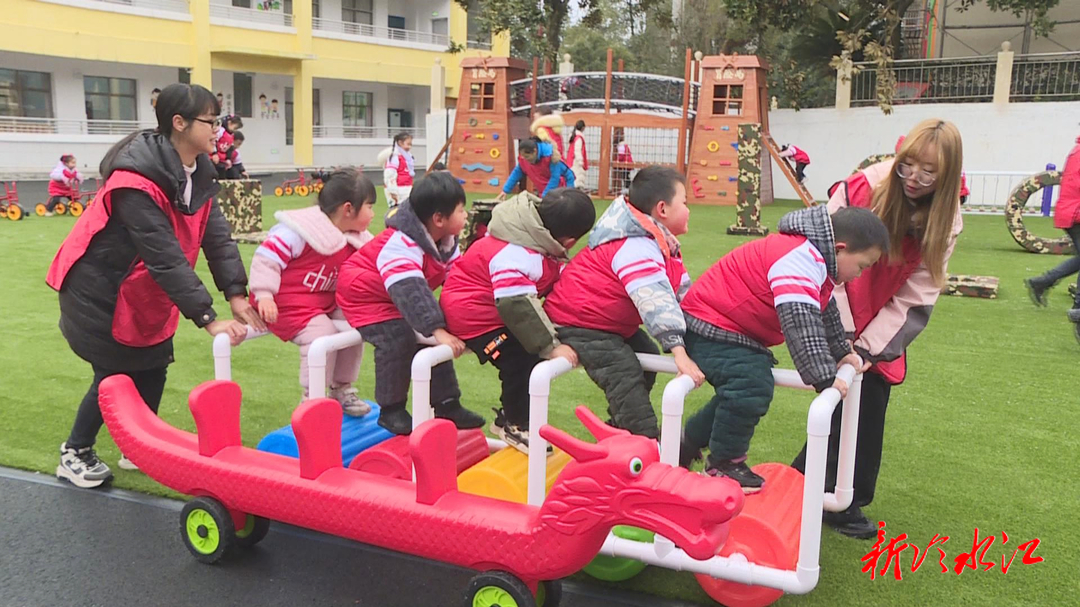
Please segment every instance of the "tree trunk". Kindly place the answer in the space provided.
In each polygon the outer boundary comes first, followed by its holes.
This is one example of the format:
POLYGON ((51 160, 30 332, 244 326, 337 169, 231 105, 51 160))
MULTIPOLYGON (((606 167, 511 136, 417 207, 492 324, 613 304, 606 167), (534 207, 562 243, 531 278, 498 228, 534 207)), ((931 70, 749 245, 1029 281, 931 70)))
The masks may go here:
POLYGON ((569 0, 546 0, 545 38, 548 46, 545 57, 557 62, 557 57, 561 42, 561 36, 563 25, 567 17, 568 11, 569 0))

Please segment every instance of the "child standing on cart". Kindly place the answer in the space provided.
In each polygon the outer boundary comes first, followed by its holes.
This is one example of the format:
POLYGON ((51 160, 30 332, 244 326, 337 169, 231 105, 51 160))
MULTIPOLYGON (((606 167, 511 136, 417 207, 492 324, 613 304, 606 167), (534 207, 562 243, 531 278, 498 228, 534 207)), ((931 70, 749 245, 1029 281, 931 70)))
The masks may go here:
POLYGON ((713 398, 686 423, 681 456, 684 467, 701 457, 700 449, 709 446, 706 474, 727 477, 739 482, 746 494, 760 491, 765 481, 746 466, 746 457, 756 424, 767 411, 773 397, 774 381, 771 370, 776 361, 768 348, 786 342, 802 381, 819 392, 833 386, 846 395, 847 384, 835 376, 841 364, 861 365, 847 340, 833 293, 834 286, 856 279, 864 269, 872 266, 889 247, 889 234, 883 222, 869 209, 843 208, 830 217, 824 205, 790 213, 780 220, 779 233, 742 245, 720 259, 693 284, 682 304, 687 323, 686 346, 690 357, 696 362, 715 391, 713 398))

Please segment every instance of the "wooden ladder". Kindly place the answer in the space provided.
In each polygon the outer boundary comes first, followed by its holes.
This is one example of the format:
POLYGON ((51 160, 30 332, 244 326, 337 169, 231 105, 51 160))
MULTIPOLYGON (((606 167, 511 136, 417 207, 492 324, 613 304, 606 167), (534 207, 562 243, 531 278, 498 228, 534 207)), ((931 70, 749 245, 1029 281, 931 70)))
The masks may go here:
POLYGON ((762 139, 771 156, 775 159, 781 170, 800 198, 806 206, 813 206, 817 203, 804 185, 798 182, 793 167, 788 163, 786 158, 780 156, 780 151, 779 147, 769 133, 763 131, 762 139))

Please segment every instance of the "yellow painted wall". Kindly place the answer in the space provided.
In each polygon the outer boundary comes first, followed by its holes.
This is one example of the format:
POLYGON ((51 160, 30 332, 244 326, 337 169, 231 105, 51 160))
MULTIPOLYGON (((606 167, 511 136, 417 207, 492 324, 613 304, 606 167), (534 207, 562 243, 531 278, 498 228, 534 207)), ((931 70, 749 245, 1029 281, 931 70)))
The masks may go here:
POLYGON ((158 66, 189 67, 193 64, 192 42, 194 35, 194 23, 128 15, 112 12, 76 8, 31 0, 2 0, 0 12, 0 50, 88 60, 135 63, 158 66))
MULTIPOLYGON (((426 86, 431 82, 431 70, 435 57, 441 57, 447 72, 447 83, 452 97, 457 95, 461 58, 477 56, 507 56, 510 42, 506 36, 495 36, 492 51, 469 50, 453 55, 437 52, 309 36, 310 16, 295 15, 298 35, 206 24, 208 0, 192 0, 194 22, 177 21, 66 6, 33 0, 2 0, 3 8, 0 12, 0 50, 88 60, 162 66, 204 68, 208 50, 212 69, 294 74, 300 69, 296 62, 310 57, 312 77, 426 86)), ((467 31, 466 12, 455 3, 451 3, 450 34, 452 39, 464 43, 467 31)))

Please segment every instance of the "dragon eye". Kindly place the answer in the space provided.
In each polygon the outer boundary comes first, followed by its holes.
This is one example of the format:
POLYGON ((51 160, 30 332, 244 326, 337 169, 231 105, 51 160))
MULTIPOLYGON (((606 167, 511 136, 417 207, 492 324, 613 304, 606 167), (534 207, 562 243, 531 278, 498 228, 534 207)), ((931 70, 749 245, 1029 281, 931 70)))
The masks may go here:
POLYGON ((635 457, 630 460, 629 465, 629 470, 632 476, 638 476, 642 471, 644 466, 642 461, 639 457, 635 457))

